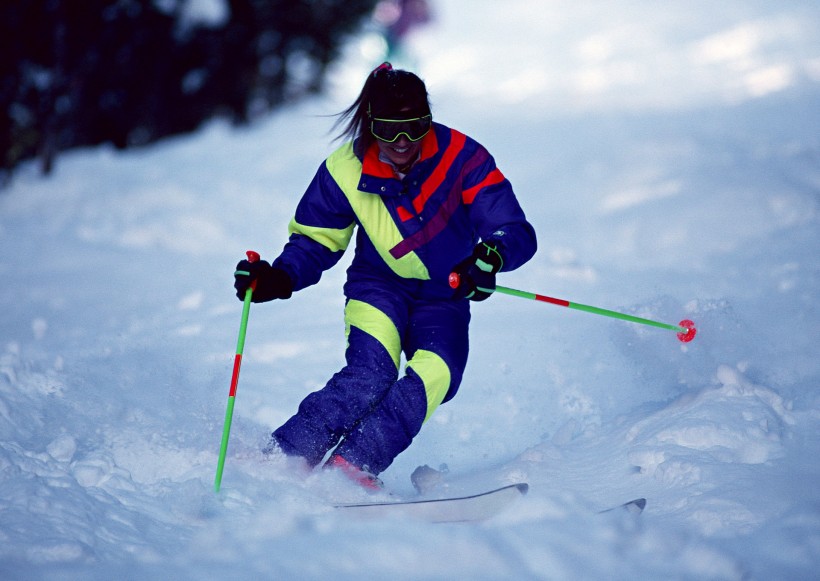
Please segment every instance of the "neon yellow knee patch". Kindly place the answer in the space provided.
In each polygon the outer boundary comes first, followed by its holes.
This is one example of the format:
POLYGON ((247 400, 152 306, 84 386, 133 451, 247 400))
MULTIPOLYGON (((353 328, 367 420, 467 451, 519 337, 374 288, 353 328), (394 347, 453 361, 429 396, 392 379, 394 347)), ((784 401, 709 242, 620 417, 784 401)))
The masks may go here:
POLYGON ((380 343, 385 347, 398 370, 401 353, 401 343, 398 331, 395 325, 385 313, 365 302, 352 299, 347 302, 345 313, 346 336, 349 336, 351 326, 354 326, 375 338, 380 343))
POLYGON ((407 367, 411 367, 423 381, 427 398, 427 411, 424 421, 426 422, 437 407, 441 404, 449 389, 451 378, 450 370, 445 361, 438 355, 432 351, 418 350, 407 364, 407 367))

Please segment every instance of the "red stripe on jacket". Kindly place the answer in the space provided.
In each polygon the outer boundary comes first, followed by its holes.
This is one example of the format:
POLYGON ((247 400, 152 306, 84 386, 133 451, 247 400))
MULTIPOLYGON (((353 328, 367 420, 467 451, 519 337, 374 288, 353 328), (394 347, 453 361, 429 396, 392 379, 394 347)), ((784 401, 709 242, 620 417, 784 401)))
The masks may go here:
POLYGON ((397 212, 399 219, 403 222, 405 222, 415 216, 408 210, 401 206, 397 206, 397 212))
POLYGON ((494 185, 503 182, 506 178, 498 168, 496 168, 486 176, 484 180, 476 185, 463 191, 462 196, 463 202, 466 204, 471 204, 479 191, 486 187, 494 185))
POLYGON ((443 182, 448 172, 458 155, 464 147, 466 140, 466 136, 458 131, 451 130, 452 139, 444 153, 441 160, 434 171, 422 185, 420 194, 413 201, 413 205, 417 213, 421 213, 427 201, 437 190, 443 182))

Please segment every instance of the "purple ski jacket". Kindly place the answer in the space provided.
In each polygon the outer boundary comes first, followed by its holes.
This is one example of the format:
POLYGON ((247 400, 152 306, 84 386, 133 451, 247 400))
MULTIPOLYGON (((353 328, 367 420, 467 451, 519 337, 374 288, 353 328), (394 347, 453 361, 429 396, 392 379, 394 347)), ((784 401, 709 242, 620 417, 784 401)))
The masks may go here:
POLYGON ((422 299, 447 299, 454 295, 447 281, 452 268, 470 254, 479 240, 495 242, 503 260, 502 272, 517 269, 534 255, 537 245, 535 232, 518 203, 510 183, 496 166, 495 160, 483 146, 464 134, 435 122, 432 129, 422 140, 419 159, 406 176, 400 178, 389 163, 380 158, 377 144, 373 143, 367 152, 357 151, 358 141, 346 143, 329 156, 321 165, 300 201, 289 225, 289 240, 274 265, 289 273, 296 291, 318 282, 323 271, 338 263, 356 230, 355 254, 348 272, 345 295, 355 298, 357 286, 379 278, 398 286, 410 296, 422 299))

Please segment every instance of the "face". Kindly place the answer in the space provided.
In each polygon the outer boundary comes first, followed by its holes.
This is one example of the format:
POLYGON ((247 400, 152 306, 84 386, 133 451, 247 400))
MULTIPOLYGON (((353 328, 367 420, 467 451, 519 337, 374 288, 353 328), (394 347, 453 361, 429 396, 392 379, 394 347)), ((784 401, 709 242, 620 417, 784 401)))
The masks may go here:
MULTIPOLYGON (((403 172, 407 172, 418 156, 421 146, 421 140, 411 141, 406 135, 401 134, 394 142, 386 142, 376 138, 380 152, 386 157, 398 168, 403 172)), ((403 107, 399 111, 397 118, 413 117, 411 108, 407 107, 403 107)))
POLYGON ((410 141, 405 135, 401 135, 395 142, 390 143, 378 140, 377 141, 380 152, 385 156, 396 166, 400 169, 408 168, 416 159, 421 147, 421 140, 414 142, 410 141))

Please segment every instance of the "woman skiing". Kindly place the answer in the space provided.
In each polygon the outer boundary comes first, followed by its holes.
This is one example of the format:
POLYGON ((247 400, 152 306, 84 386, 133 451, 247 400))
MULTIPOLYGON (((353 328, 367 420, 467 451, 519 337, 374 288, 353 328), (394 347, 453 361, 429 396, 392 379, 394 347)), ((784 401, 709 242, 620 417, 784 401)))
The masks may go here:
POLYGON ((385 470, 399 453, 406 449, 436 408, 456 395, 467 362, 470 301, 486 300, 495 290, 495 274, 516 269, 534 256, 537 236, 517 201, 510 184, 486 149, 468 136, 433 121, 426 86, 418 76, 385 63, 370 73, 357 100, 340 117, 348 141, 322 163, 299 203, 289 226, 289 240, 273 263, 240 261, 235 272, 236 295, 241 299, 254 281, 253 302, 287 299, 295 292, 318 282, 322 273, 338 262, 355 231, 355 254, 345 280, 346 365, 320 390, 306 396, 295 415, 273 432, 269 450, 303 458, 311 468, 321 463, 338 468, 365 487, 378 486, 375 476, 385 470), (460 284, 454 291, 447 280, 452 271, 460 275, 460 284), (407 361, 400 377, 402 351, 407 361))

